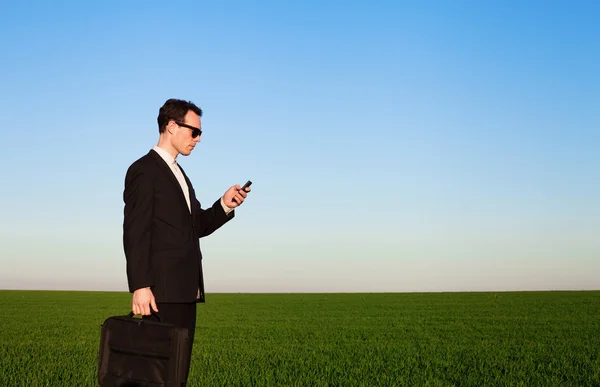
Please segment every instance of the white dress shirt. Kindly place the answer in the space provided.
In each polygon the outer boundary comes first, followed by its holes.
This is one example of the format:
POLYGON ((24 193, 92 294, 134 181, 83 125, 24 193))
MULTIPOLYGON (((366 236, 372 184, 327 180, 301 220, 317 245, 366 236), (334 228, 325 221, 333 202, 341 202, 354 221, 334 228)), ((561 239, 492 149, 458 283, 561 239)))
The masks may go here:
MULTIPOLYGON (((170 168, 177 179, 181 187, 183 192, 190 211, 191 213, 191 206, 189 192, 189 188, 181 170, 177 163, 176 159, 171 156, 166 150, 156 145, 154 145, 152 149, 157 152, 170 168)), ((221 197, 220 203, 226 213, 230 213, 233 209, 225 205, 221 197)))

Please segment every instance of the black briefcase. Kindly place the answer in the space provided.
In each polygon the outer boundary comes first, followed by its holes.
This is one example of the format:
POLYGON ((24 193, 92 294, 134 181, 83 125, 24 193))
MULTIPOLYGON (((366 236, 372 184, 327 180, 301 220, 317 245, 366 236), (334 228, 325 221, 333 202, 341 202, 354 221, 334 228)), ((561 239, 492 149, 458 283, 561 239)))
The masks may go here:
POLYGON ((125 316, 115 316, 107 318, 101 326, 101 336, 98 360, 98 381, 100 387, 156 387, 160 386, 169 387, 179 387, 185 385, 190 343, 187 329, 176 327, 172 324, 163 322, 158 314, 153 312, 159 317, 159 321, 135 318, 132 312, 125 316))

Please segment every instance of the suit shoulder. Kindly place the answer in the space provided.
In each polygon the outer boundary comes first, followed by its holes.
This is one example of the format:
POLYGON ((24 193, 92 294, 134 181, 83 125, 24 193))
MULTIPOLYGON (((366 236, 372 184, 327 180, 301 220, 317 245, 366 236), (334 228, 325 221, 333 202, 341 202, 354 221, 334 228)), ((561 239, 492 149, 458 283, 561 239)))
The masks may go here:
POLYGON ((148 154, 144 155, 136 160, 127 168, 124 179, 125 187, 136 182, 148 184, 154 180, 156 175, 157 165, 150 152, 148 154))
POLYGON ((127 169, 127 173, 130 173, 134 171, 141 171, 150 169, 155 166, 155 163, 150 152, 148 153, 140 157, 136 160, 130 164, 130 165, 127 169))

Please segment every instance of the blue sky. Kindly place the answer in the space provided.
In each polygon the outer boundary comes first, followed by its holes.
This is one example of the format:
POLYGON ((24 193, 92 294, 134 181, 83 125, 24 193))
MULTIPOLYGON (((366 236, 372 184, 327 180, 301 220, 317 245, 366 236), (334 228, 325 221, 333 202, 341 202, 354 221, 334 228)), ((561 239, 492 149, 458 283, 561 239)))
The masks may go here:
POLYGON ((600 289, 600 98, 599 4, 594 1, 515 1, 227 2, 112 2, 16 2, 0 4, 0 102, 4 147, 1 157, 0 288, 126 290, 125 259, 122 250, 123 179, 128 165, 157 143, 157 111, 167 98, 190 99, 204 109, 202 141, 190 157, 180 159, 203 205, 211 205, 230 185, 253 180, 252 194, 238 211, 235 220, 202 242, 207 292, 365 292, 600 289))

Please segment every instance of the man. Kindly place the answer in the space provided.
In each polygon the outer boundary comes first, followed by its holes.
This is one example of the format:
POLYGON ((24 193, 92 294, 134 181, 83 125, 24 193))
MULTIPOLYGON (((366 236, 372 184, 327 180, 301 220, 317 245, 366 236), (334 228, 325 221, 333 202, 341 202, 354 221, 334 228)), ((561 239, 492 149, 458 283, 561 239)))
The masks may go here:
POLYGON ((159 141, 148 153, 134 162, 127 170, 123 197, 124 201, 123 243, 127 264, 128 290, 133 293, 132 302, 132 312, 146 318, 155 318, 150 309, 159 313, 162 320, 188 329, 191 345, 193 341, 196 323, 196 304, 205 301, 203 275, 201 262, 202 258, 199 239, 212 233, 234 217, 234 209, 243 203, 250 189, 241 190, 239 185, 231 186, 211 207, 203 209, 187 176, 177 161, 178 155, 188 156, 201 139, 201 122, 202 110, 191 102, 171 98, 160 108, 158 117, 159 141))

